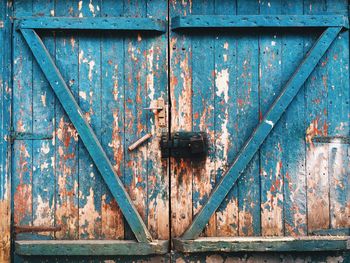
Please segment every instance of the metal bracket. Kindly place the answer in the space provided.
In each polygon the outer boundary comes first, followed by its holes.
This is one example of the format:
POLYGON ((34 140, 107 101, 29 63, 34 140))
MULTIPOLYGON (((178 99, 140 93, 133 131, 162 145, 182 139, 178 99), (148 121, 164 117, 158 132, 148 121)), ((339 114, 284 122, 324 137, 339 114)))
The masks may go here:
POLYGON ((159 98, 155 101, 153 101, 152 105, 149 107, 143 109, 152 111, 155 115, 155 122, 157 130, 156 131, 158 137, 159 137, 163 134, 162 133, 167 131, 167 122, 168 106, 163 98, 159 98))

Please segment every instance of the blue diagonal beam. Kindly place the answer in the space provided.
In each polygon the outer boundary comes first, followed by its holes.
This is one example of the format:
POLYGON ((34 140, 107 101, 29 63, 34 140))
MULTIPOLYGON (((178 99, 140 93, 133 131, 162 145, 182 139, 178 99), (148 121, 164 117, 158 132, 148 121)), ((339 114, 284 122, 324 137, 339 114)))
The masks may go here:
POLYGON ((250 137, 242 148, 231 166, 213 191, 207 202, 194 219, 191 225, 182 236, 182 239, 194 239, 198 237, 208 222, 211 216, 217 209, 238 179, 263 142, 267 137, 275 125, 294 98, 304 83, 310 75, 320 60, 342 29, 341 27, 334 27, 332 28, 327 28, 319 38, 312 48, 308 53, 291 78, 287 83, 281 93, 276 99, 263 119, 258 125, 250 137))
POLYGON ((56 66, 54 62, 42 41, 35 31, 31 29, 20 29, 33 54, 56 95, 77 131, 84 144, 112 194, 116 200, 123 214, 130 226, 138 241, 143 242, 148 242, 152 240, 152 238, 143 221, 133 204, 122 183, 117 175, 114 171, 113 167, 98 140, 94 132, 84 117, 83 118, 83 113, 73 96, 56 66))

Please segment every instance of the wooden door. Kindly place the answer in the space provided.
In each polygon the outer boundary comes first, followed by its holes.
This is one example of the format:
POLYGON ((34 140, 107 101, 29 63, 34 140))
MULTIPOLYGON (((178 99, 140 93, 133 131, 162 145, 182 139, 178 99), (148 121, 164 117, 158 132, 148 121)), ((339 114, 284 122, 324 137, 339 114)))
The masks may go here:
POLYGON ((149 141, 133 151, 128 151, 128 146, 147 133, 155 133, 156 127, 155 114, 143 108, 149 107, 158 98, 168 99, 167 76, 167 3, 162 1, 13 1, 13 12, 16 23, 21 24, 24 18, 30 23, 39 21, 39 28, 32 24, 33 31, 23 30, 23 24, 13 31, 13 124, 12 169, 13 225, 20 232, 23 226, 62 226, 60 231, 35 234, 17 234, 15 240, 51 239, 62 240, 130 240, 139 239, 128 223, 114 197, 115 184, 111 187, 99 168, 100 163, 111 163, 114 174, 109 178, 114 182, 121 181, 130 200, 123 198, 129 204, 128 212, 134 208, 142 220, 137 220, 147 238, 169 240, 169 192, 167 160, 160 159, 159 138, 155 135, 149 141), (69 89, 66 95, 77 114, 69 115, 65 99, 61 99, 53 87, 58 83, 58 75, 62 76, 61 88, 67 85, 69 89), (104 151, 108 159, 95 160, 84 138, 87 134, 99 151, 104 151), (165 29, 161 33, 142 29, 149 20, 162 20, 165 29), (107 23, 109 18, 114 21, 111 30, 100 30, 92 28, 107 23), (93 129, 80 132, 78 126, 85 121, 93 129), (42 39, 48 53, 35 49, 42 39), (82 118, 75 123, 73 118, 82 111, 82 118), (43 63, 36 54, 47 56, 43 63), (58 72, 48 73, 56 65, 58 72), (129 26, 124 31, 120 21, 129 26), (78 26, 80 22, 88 27, 78 26), (50 66, 49 55, 53 62, 50 66), (42 28, 45 23, 49 28, 42 28), (141 22, 133 23, 134 19, 141 22), (55 29, 55 23, 60 25, 55 29))
MULTIPOLYGON (((339 140, 336 144, 334 139, 349 136, 349 49, 348 30, 342 31, 318 63, 278 122, 272 122, 265 117, 286 86, 296 70, 317 41, 324 29, 312 28, 293 28, 259 24, 254 15, 267 16, 270 22, 279 15, 347 15, 347 1, 238 1, 171 1, 170 8, 171 25, 170 38, 170 64, 171 130, 202 131, 209 135, 209 151, 207 159, 200 162, 188 160, 171 160, 171 218, 172 236, 192 239, 198 237, 295 236, 314 235, 319 230, 348 228, 350 223, 349 204, 349 185, 348 144, 339 140), (240 174, 237 169, 238 180, 234 183, 223 185, 221 180, 233 163, 237 166, 248 154, 243 147, 259 124, 274 127, 240 174), (216 191, 222 193, 217 209, 211 195, 216 191), (243 157, 235 160, 241 150, 243 157), (207 210, 200 211, 206 205, 207 210), (227 195, 225 188, 230 189, 227 195)), ((179 255, 178 260, 194 260, 214 262, 224 262, 235 259, 234 255, 224 255, 223 254, 179 255)), ((209 248, 208 243, 198 243, 198 248, 191 240, 186 245, 180 240, 179 249, 185 251, 209 248)), ((273 256, 266 256, 268 262, 275 260, 273 256)), ((221 251, 230 251, 224 245, 221 251)), ((251 140, 255 143, 260 134, 251 140)), ((220 237, 214 241, 219 246, 220 237)), ((253 261, 260 257, 251 256, 253 261)), ((244 262, 249 258, 240 257, 244 262)))
MULTIPOLYGON (((326 258, 348 260, 341 254, 263 254, 223 254, 219 243, 210 251, 197 246, 197 253, 182 253, 195 248, 198 236, 223 241, 222 237, 311 236, 327 231, 349 229, 349 169, 348 160, 349 112, 349 44, 347 1, 174 1, 149 0, 145 1, 22 1, 16 0, 6 5, 7 13, 13 14, 12 49, 12 91, 1 94, 3 109, 11 100, 12 116, 11 127, 6 129, 7 122, 2 123, 1 135, 8 136, 11 148, 12 229, 19 231, 25 227, 62 227, 57 231, 14 234, 14 261, 50 261, 54 255, 58 261, 122 261, 229 262, 236 259, 250 262, 309 259, 320 261, 326 258), (157 98, 163 98, 169 109, 166 132, 190 131, 205 132, 208 136, 209 149, 205 160, 161 158, 158 130, 157 112, 143 109, 154 106, 157 98), (149 132, 153 137, 133 151, 128 151, 129 145, 149 132), (249 144, 249 137, 256 145, 247 152, 242 147, 249 144), (296 14, 291 23, 279 18, 296 14), (158 247, 157 240, 173 241, 158 247), (136 240, 129 243, 114 243, 110 241, 136 240), (94 248, 89 247, 87 240, 94 240, 94 248), (294 95, 282 100, 291 90, 294 95), (231 171, 241 165, 233 177, 231 171), (234 179, 225 181, 229 174, 234 179)), ((9 193, 0 188, 0 201, 9 193)), ((8 185, 6 171, 0 179, 8 185)), ((0 226, 8 224, 9 215, 0 226)))

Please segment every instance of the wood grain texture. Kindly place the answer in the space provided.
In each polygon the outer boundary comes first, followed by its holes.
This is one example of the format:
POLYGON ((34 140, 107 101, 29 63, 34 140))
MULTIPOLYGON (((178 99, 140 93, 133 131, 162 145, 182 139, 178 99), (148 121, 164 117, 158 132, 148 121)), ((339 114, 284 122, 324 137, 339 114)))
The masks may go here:
POLYGON ((17 254, 27 256, 31 255, 32 256, 39 255, 46 256, 50 255, 55 256, 64 256, 68 255, 73 256, 104 256, 125 255, 134 256, 156 254, 164 254, 168 252, 168 241, 141 242, 126 240, 117 240, 119 241, 111 240, 70 240, 50 241, 34 240, 30 241, 16 241, 15 245, 17 254))
POLYGON ((328 28, 322 34, 296 70, 292 77, 287 83, 280 94, 273 103, 271 107, 261 121, 245 144, 233 163, 230 167, 225 175, 214 190, 211 196, 193 221, 193 222, 182 237, 185 239, 192 239, 198 236, 205 226, 211 216, 215 211, 227 194, 240 175, 261 145, 270 133, 275 125, 279 120, 282 115, 297 94, 301 87, 309 76, 314 68, 337 36, 341 29, 342 28, 328 28))
MULTIPOLYGON (((268 28, 277 27, 321 27, 319 26, 330 27, 339 26, 349 28, 349 23, 346 16, 336 15, 320 15, 316 16, 308 15, 291 15, 281 14, 284 12, 279 12, 275 14, 271 13, 267 14, 261 11, 260 15, 228 15, 224 13, 216 15, 210 15, 204 14, 198 15, 194 14, 186 17, 180 16, 172 18, 172 30, 187 29, 224 28, 234 28, 241 27, 239 28, 250 27, 268 28)), ((270 2, 261 2, 260 8, 270 3, 269 8, 273 9, 275 6, 280 5, 272 1, 270 2)))
MULTIPOLYGON (((56 98, 55 111, 55 149, 56 171, 56 196, 55 223, 63 226, 63 230, 55 234, 57 239, 78 239, 79 233, 79 188, 79 169, 78 134, 74 126, 65 112, 60 102, 56 98)), ((79 68, 78 62, 79 46, 78 34, 68 32, 56 32, 56 54, 55 58, 56 64, 74 97, 77 101, 79 90, 79 80, 78 76, 79 68)), ((54 15, 59 17, 64 16, 74 17, 78 16, 78 6, 71 1, 57 1, 54 15)))
POLYGON ((349 236, 343 236, 329 237, 324 236, 308 237, 303 237, 247 237, 209 238, 199 238, 195 240, 188 240, 174 239, 174 246, 178 251, 186 253, 211 252, 296 252, 304 251, 302 252, 311 251, 340 251, 349 250, 349 236))
POLYGON ((11 63, 12 57, 7 50, 11 50, 11 30, 9 16, 12 12, 12 4, 7 1, 2 1, 0 5, 0 20, 2 23, 2 27, 0 30, 0 42, 3 48, 0 51, 0 130, 0 206, 0 210, 2 215, 0 219, 0 262, 9 263, 11 259, 11 214, 12 210, 11 205, 11 183, 10 160, 11 156, 10 149, 10 139, 9 141, 11 122, 11 91, 12 93, 11 84, 11 63))
MULTIPOLYGON (((311 142, 312 137, 317 136, 328 136, 328 127, 327 118, 328 114, 327 91, 328 87, 327 82, 328 77, 327 72, 329 58, 327 53, 319 63, 317 68, 306 83, 305 92, 306 96, 306 129, 305 133, 306 147, 306 161, 307 183, 307 194, 308 232, 319 229, 329 228, 330 223, 329 204, 329 184, 328 161, 329 156, 327 145, 316 145, 311 142)), ((304 6, 304 12, 307 14, 320 14, 326 10, 327 1, 305 1, 304 6)), ((305 49, 311 46, 317 36, 311 36, 305 40, 305 49)))
MULTIPOLYGON (((214 64, 215 52, 215 40, 213 35, 203 34, 199 32, 191 35, 192 67, 192 130, 197 131, 206 132, 208 137, 209 145, 208 153, 205 160, 198 161, 194 161, 190 164, 193 170, 192 189, 193 217, 197 214, 207 200, 215 184, 216 175, 215 166, 215 110, 214 100, 215 92, 215 78, 214 64)), ((214 1, 204 1, 196 1, 192 7, 192 14, 214 14, 214 1)), ((216 236, 216 220, 215 215, 212 215, 203 233, 208 236, 216 236)))
MULTIPOLYGON (((282 158, 283 149, 281 145, 283 130, 283 123, 278 121, 265 141, 262 145, 260 149, 261 203, 261 227, 263 236, 279 236, 283 235, 283 207, 284 199, 283 190, 284 184, 282 172, 283 165, 282 158)), ((260 61, 259 69, 260 115, 265 116, 273 102, 279 95, 283 89, 282 82, 282 47, 281 34, 275 29, 273 29, 265 34, 261 34, 259 43, 260 47, 259 61, 260 61)), ((275 1, 263 1, 260 5, 260 14, 267 15, 280 14, 283 8, 279 0, 275 1)))
MULTIPOLYGON (((237 84, 236 91, 237 95, 236 104, 237 110, 235 114, 237 117, 237 123, 235 124, 236 134, 236 144, 235 154, 231 156, 231 163, 241 147, 248 138, 250 133, 260 121, 259 108, 259 37, 255 36, 251 33, 242 31, 237 41, 237 60, 236 64, 237 70, 237 84)), ((259 152, 257 152, 251 160, 238 183, 239 231, 239 236, 255 236, 261 234, 261 226, 260 206, 261 200, 260 196, 259 159, 259 152)), ((259 4, 255 1, 237 0, 237 15, 255 15, 259 13, 259 4)))
MULTIPOLYGON (((304 137, 305 123, 305 89, 302 88, 289 108, 281 119, 283 136, 281 136, 280 144, 282 151, 282 173, 283 177, 284 209, 284 234, 287 236, 307 235, 306 194, 306 180, 305 157, 305 141, 304 137)), ((281 68, 282 74, 281 78, 282 84, 286 83, 294 70, 301 61, 308 48, 304 49, 304 41, 306 32, 302 32, 292 31, 283 33, 281 41, 282 41, 281 68)), ((293 3, 284 0, 282 12, 288 14, 296 14, 303 13, 303 2, 293 3)))
MULTIPOLYGON (((236 34, 219 32, 213 36, 214 38, 214 57, 215 87, 215 95, 213 104, 214 118, 214 142, 215 148, 213 153, 215 166, 213 171, 216 173, 215 182, 218 182, 221 177, 226 170, 237 150, 237 140, 238 134, 236 130, 238 125, 238 116, 236 115, 238 111, 237 100, 238 102, 238 92, 235 88, 239 79, 236 64, 238 54, 237 50, 238 38, 236 34)), ((230 236, 238 234, 238 188, 236 185, 230 192, 216 212, 216 236, 230 236)), ((229 15, 236 14, 236 6, 234 2, 230 1, 215 1, 215 14, 225 14, 229 15)))
MULTIPOLYGON (((52 140, 33 140, 33 177, 32 181, 33 223, 34 226, 53 226, 55 215, 55 158, 55 142, 52 140)), ((33 113, 33 134, 42 133, 53 134, 54 130, 55 99, 54 94, 37 63, 33 63, 33 97, 32 101, 33 113)), ((43 14, 49 17, 51 10, 54 10, 54 1, 47 1, 44 6, 40 1, 33 0, 33 15, 43 14)), ((45 32, 42 36, 43 42, 53 57, 55 54, 55 40, 52 32, 45 32)), ((55 233, 45 233, 52 236, 55 233)))
MULTIPOLYGON (((110 32, 101 36, 101 69, 102 93, 101 98, 102 118, 101 143, 113 165, 117 174, 123 181, 124 177, 124 141, 125 137, 124 132, 124 75, 124 67, 123 63, 124 55, 124 42, 120 35, 114 32, 110 32)), ((101 207, 102 233, 102 237, 106 239, 124 239, 124 225, 122 212, 111 194, 105 185, 101 185, 102 201, 101 207)), ((109 2, 104 2, 101 7, 101 17, 120 16, 123 12, 123 3, 113 4, 109 2)))
MULTIPOLYGON (((170 82, 171 114, 171 132, 180 131, 192 131, 193 122, 192 107, 192 59, 191 38, 185 35, 170 31, 169 41, 170 47, 170 70, 169 74, 170 82)), ((193 174, 190 160, 182 159, 178 160, 172 159, 170 161, 171 172, 170 176, 171 186, 171 232, 174 237, 180 236, 190 224, 192 220, 193 211, 192 202, 193 191, 192 186, 193 178, 193 174)), ((192 1, 179 2, 174 0, 169 2, 170 16, 191 14, 192 10, 192 1)))
MULTIPOLYGON (((101 57, 100 53, 101 49, 100 32, 79 32, 79 70, 78 77, 79 81, 78 88, 79 92, 78 103, 82 111, 82 113, 94 132, 99 142, 101 143, 102 110, 101 99, 102 95, 101 78, 101 57)), ((101 202, 102 196, 101 187, 104 182, 83 142, 81 140, 79 143, 79 233, 79 239, 100 239, 102 223, 101 218, 101 202)), ((99 7, 101 6, 101 1, 82 2, 78 7, 79 17, 87 18, 100 17, 101 11, 99 7)))

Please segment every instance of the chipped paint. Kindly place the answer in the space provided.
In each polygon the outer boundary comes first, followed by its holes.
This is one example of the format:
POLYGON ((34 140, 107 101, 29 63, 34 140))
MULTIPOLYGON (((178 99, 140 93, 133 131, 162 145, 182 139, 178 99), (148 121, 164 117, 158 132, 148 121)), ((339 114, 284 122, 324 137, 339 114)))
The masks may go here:
POLYGON ((216 77, 215 82, 217 90, 216 93, 219 98, 223 93, 225 101, 227 103, 229 99, 228 95, 229 85, 229 73, 228 69, 223 69, 219 72, 216 72, 216 77))
POLYGON ((94 197, 94 193, 92 188, 90 188, 89 193, 89 195, 85 196, 81 195, 81 191, 79 195, 80 199, 85 199, 86 203, 83 207, 79 207, 79 214, 80 230, 80 234, 82 235, 86 235, 88 239, 93 239, 95 236, 96 231, 100 231, 96 229, 97 225, 95 224, 97 220, 101 220, 101 216, 100 213, 96 210, 94 197))

